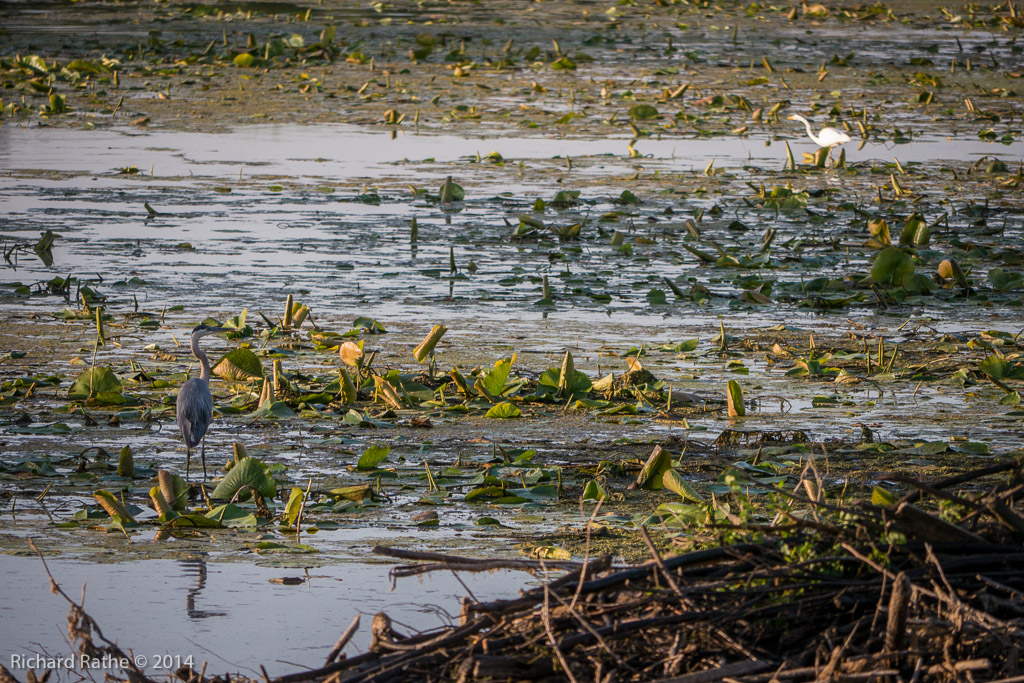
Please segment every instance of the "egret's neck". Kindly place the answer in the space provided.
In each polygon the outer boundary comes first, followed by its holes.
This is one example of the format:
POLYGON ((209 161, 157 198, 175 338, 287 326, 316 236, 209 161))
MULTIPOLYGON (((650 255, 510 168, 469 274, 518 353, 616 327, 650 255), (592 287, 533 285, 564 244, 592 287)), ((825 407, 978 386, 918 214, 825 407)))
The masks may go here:
POLYGON ((800 117, 799 120, 804 124, 807 134, 813 141, 817 141, 814 133, 808 120, 804 118, 800 117))
POLYGON ((199 335, 194 335, 191 340, 191 350, 193 354, 201 363, 201 368, 200 379, 205 382, 209 382, 211 372, 208 358, 204 351, 199 346, 199 335))

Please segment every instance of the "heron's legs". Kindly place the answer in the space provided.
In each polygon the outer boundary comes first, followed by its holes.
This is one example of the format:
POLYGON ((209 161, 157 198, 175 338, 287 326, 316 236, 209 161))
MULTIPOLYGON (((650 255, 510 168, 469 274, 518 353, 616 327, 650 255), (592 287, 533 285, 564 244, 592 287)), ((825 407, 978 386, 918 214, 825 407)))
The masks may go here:
POLYGON ((203 481, 205 482, 207 478, 207 473, 205 459, 205 433, 201 443, 201 457, 203 472, 203 481))
POLYGON ((186 480, 189 476, 190 467, 191 451, 192 449, 186 445, 187 456, 186 465, 186 480))

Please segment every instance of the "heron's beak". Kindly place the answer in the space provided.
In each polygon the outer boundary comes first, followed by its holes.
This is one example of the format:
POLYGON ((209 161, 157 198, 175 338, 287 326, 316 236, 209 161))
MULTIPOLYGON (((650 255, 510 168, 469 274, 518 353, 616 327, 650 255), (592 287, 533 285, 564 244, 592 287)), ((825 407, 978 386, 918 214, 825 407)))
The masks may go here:
POLYGON ((795 120, 795 117, 791 115, 789 116, 787 116, 787 120, 795 120))

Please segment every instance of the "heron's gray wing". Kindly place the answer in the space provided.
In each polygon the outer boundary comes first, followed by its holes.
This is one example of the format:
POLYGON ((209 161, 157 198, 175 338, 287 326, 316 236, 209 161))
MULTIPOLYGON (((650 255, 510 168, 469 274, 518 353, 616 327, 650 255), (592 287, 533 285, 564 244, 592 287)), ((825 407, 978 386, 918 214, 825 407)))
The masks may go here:
POLYGON ((197 378, 193 378, 186 381, 179 391, 176 402, 176 410, 177 420, 183 439, 188 447, 192 448, 198 445, 202 439, 212 419, 213 403, 212 396, 207 383, 197 378))

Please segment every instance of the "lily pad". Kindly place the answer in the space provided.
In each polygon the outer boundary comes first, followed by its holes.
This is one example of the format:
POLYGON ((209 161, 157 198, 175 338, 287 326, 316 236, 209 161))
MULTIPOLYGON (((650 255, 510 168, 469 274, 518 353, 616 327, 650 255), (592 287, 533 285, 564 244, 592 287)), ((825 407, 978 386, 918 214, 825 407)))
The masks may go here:
POLYGON ((647 104, 638 104, 631 107, 628 112, 631 119, 644 121, 658 118, 660 114, 654 106, 647 104))
POLYGON ((741 417, 745 416, 745 408, 742 389, 738 382, 734 380, 729 380, 727 384, 727 409, 729 417, 741 417))
POLYGON ((661 489, 663 486, 663 474, 671 468, 671 457, 668 452, 660 446, 656 446, 642 468, 636 479, 635 486, 642 489, 661 489))
POLYGON ((483 385, 492 396, 500 396, 504 390, 506 382, 509 376, 511 367, 516 358, 514 354, 511 359, 497 361, 494 365, 494 369, 482 378, 483 385))
POLYGON ((252 351, 246 348, 239 348, 231 351, 223 356, 212 369, 213 374, 227 380, 240 382, 263 377, 263 368, 260 360, 252 351))
POLYGON ((988 274, 988 281, 994 290, 999 292, 1008 291, 1021 288, 1024 284, 1024 275, 1010 271, 1006 271, 998 267, 990 270, 988 274))
POLYGON ((226 527, 256 527, 269 521, 259 517, 252 512, 234 504, 225 504, 214 508, 207 513, 206 516, 217 521, 226 527))
POLYGON ((297 417, 296 413, 285 403, 281 401, 275 401, 265 400, 254 413, 250 417, 284 419, 297 417))
POLYGON ((78 377, 69 390, 68 396, 70 399, 89 400, 102 405, 117 405, 125 403, 126 399, 122 394, 122 383, 110 369, 105 367, 95 367, 86 371, 78 377))
POLYGON ((706 502, 702 496, 694 489, 692 485, 673 469, 669 469, 662 475, 662 480, 664 487, 678 494, 685 500, 697 503, 702 503, 706 502))
POLYGON ((521 417, 521 413, 520 409, 506 401, 495 405, 486 412, 486 417, 502 419, 521 417))
POLYGON ((232 499, 238 491, 247 486, 253 488, 266 498, 273 498, 276 494, 276 484, 270 475, 267 467, 262 461, 250 456, 244 458, 231 469, 210 495, 214 499, 232 499))
POLYGON ((876 257, 871 269, 871 277, 874 282, 881 284, 901 283, 905 277, 914 272, 914 264, 909 254, 896 247, 885 247, 876 257))
POLYGON ((282 514, 282 520, 285 525, 290 526, 294 525, 303 506, 304 500, 304 493, 303 489, 297 487, 293 487, 283 513, 282 514))
POLYGON ((585 502, 597 502, 606 499, 608 495, 605 489, 595 480, 591 480, 585 487, 582 496, 582 500, 585 502))
POLYGON ((362 471, 367 471, 375 469, 386 458, 390 452, 390 446, 371 445, 364 452, 359 459, 356 465, 357 470, 362 471))

